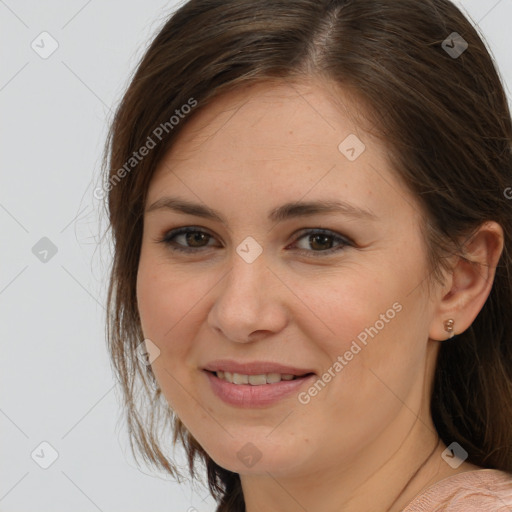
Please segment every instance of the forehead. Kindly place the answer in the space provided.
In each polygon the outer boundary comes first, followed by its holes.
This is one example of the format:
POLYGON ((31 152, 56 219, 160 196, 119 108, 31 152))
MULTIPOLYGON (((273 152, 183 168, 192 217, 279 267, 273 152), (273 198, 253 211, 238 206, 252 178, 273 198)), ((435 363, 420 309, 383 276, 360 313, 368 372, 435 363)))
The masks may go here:
MULTIPOLYGON (((284 82, 280 83, 260 83, 242 87, 218 97, 188 120, 169 151, 157 168, 148 192, 148 203, 162 195, 162 190, 180 194, 188 199, 210 203, 213 192, 222 204, 232 204, 256 207, 264 203, 266 209, 284 202, 305 199, 342 199, 365 205, 375 213, 386 216, 401 205, 408 194, 390 170, 385 143, 368 131, 363 105, 353 97, 325 83, 315 82, 295 83, 284 82), (345 152, 347 144, 355 147, 360 154, 355 160, 349 159, 345 152), (240 202, 233 195, 235 191, 240 202)), ((415 200, 408 198, 409 208, 415 200)))
POLYGON ((207 152, 228 156, 228 152, 245 153, 247 159, 265 156, 268 160, 277 157, 314 158, 318 150, 330 152, 335 159, 340 157, 338 145, 346 136, 361 131, 361 119, 357 119, 358 113, 362 111, 362 104, 325 81, 312 80, 305 82, 265 82, 242 86, 219 96, 203 109, 195 112, 176 139, 168 156, 172 160, 199 159, 207 152))

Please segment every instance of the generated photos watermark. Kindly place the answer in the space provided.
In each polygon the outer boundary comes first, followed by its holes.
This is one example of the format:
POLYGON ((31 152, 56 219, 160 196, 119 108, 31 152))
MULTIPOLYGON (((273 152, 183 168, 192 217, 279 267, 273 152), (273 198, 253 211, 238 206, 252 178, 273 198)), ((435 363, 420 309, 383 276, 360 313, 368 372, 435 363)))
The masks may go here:
POLYGON ((304 405, 310 403, 311 399, 319 394, 332 379, 342 371, 356 355, 360 353, 363 348, 367 346, 369 335, 373 339, 403 308, 399 302, 395 302, 385 313, 380 314, 379 320, 376 321, 373 326, 367 327, 357 335, 357 341, 353 340, 349 349, 342 355, 337 356, 336 360, 309 389, 298 394, 298 401, 304 405))
POLYGON ((150 153, 164 137, 165 135, 170 133, 192 110, 199 103, 192 97, 178 109, 175 109, 175 115, 170 116, 169 120, 161 123, 153 130, 151 135, 147 137, 146 141, 138 150, 133 152, 132 156, 125 162, 123 166, 110 176, 107 182, 101 187, 94 188, 93 194, 96 199, 101 200, 127 175, 150 153))

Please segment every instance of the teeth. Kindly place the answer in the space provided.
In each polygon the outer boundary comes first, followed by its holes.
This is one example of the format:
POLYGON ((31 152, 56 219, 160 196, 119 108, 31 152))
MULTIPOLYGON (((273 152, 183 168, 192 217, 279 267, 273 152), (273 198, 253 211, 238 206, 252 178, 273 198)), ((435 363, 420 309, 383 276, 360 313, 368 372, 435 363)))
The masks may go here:
POLYGON ((281 375, 282 374, 274 373, 268 373, 270 374, 266 374, 266 382, 269 383, 275 383, 280 382, 282 378, 281 375))
POLYGON ((236 373, 233 373, 232 378, 234 384, 248 384, 249 382, 249 376, 236 373))
POLYGON ((277 383, 283 380, 292 380, 296 378, 296 376, 292 374, 287 374, 271 373, 255 375, 247 375, 229 372, 217 371, 216 373, 217 377, 228 382, 236 384, 242 384, 259 385, 277 383))
MULTIPOLYGON (((266 374, 260 374, 258 375, 254 375, 248 376, 248 382, 252 385, 260 385, 267 384, 266 374)), ((234 378, 233 381, 235 383, 234 378)))

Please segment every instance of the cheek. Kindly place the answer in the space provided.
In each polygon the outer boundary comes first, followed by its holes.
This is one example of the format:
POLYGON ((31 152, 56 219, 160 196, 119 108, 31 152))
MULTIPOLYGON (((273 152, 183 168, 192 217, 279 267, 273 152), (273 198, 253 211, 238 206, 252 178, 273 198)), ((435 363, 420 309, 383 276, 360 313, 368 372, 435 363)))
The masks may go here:
MULTIPOLYGON (((137 304, 143 332, 145 337, 151 339, 159 348, 163 355, 170 349, 170 344, 165 341, 171 338, 176 325, 185 314, 184 310, 189 302, 186 294, 187 288, 179 286, 166 264, 151 254, 151 251, 142 249, 137 278, 137 304)), ((177 348, 181 344, 172 344, 172 348, 177 348)))
POLYGON ((148 250, 142 249, 137 278, 137 297, 138 309, 144 336, 154 342, 159 348, 161 357, 155 360, 156 370, 165 363, 165 368, 173 372, 182 372, 188 365, 188 357, 194 348, 191 341, 197 337, 197 330, 201 324, 199 316, 203 314, 201 304, 212 285, 205 279, 198 277, 193 278, 188 271, 184 271, 172 266, 165 258, 148 250))
POLYGON ((148 256, 146 258, 142 252, 139 265, 137 279, 137 304, 143 332, 145 337, 157 342, 162 339, 162 335, 166 328, 169 329, 173 319, 169 315, 168 304, 172 299, 166 291, 166 287, 156 267, 148 256), (167 315, 162 314, 167 310, 167 315), (167 322, 167 326, 163 325, 167 322))
POLYGON ((300 329, 307 339, 314 341, 315 349, 321 349, 325 381, 339 390, 338 398, 342 397, 350 403, 361 404, 368 400, 372 401, 382 392, 392 394, 385 384, 402 397, 423 367, 427 341, 428 315, 420 288, 411 293, 412 285, 408 275, 421 275, 405 267, 402 271, 390 265, 387 269, 382 264, 373 268, 355 269, 340 279, 331 276, 330 285, 322 281, 316 281, 314 288, 306 282, 298 293, 305 299, 305 314, 294 316, 300 323, 300 329))
POLYGON ((175 272, 170 271, 168 262, 162 262, 154 255, 142 251, 140 260, 137 278, 137 300, 142 329, 145 338, 151 340, 159 349, 159 355, 152 362, 151 367, 164 396, 171 407, 180 417, 189 417, 190 397, 188 393, 193 389, 193 383, 190 379, 190 370, 187 364, 192 348, 188 340, 193 339, 194 334, 186 331, 196 323, 191 321, 193 314, 193 305, 197 302, 192 291, 194 287, 190 285, 190 281, 180 280, 175 272))
POLYGON ((326 435, 335 435, 340 430, 354 446, 362 446, 393 421, 406 402, 415 410, 423 379, 426 339, 421 338, 426 328, 427 316, 423 309, 423 302, 419 292, 408 295, 411 290, 410 282, 402 275, 395 273, 373 273, 369 270, 365 273, 357 272, 358 278, 339 280, 341 287, 337 289, 322 286, 303 295, 308 298, 306 304, 318 317, 309 312, 301 318, 301 330, 322 353, 323 373, 320 378, 323 383, 305 390, 299 400, 303 406, 302 427, 307 431, 314 430, 317 423, 326 424, 326 435))
POLYGON ((383 273, 367 266, 363 268, 344 269, 339 275, 326 275, 318 279, 311 279, 297 282, 294 291, 302 300, 306 307, 302 307, 305 313, 294 316, 294 320, 300 322, 301 331, 305 333, 307 338, 315 341, 333 359, 351 348, 352 341, 358 338, 361 345, 370 337, 366 329, 378 322, 378 327, 383 331, 389 326, 379 319, 381 314, 387 315, 391 323, 397 314, 393 306, 399 296, 396 281, 383 277, 383 273))
POLYGON ((148 240, 143 240, 137 275, 137 285, 136 289, 138 309, 144 334, 148 338, 152 339, 160 345, 163 341, 166 333, 177 323, 180 317, 180 308, 187 298, 177 301, 176 295, 182 296, 184 290, 176 288, 176 273, 169 270, 169 262, 153 248, 148 240))

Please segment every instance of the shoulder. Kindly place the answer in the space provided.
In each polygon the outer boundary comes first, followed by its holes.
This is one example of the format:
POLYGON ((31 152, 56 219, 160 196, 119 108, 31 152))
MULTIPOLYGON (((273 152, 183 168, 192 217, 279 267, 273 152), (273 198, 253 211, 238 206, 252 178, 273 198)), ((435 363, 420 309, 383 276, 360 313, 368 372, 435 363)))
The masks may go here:
POLYGON ((510 512, 512 508, 512 473, 491 469, 479 469, 460 473, 444 479, 434 484, 418 495, 413 500, 402 512, 510 512))

